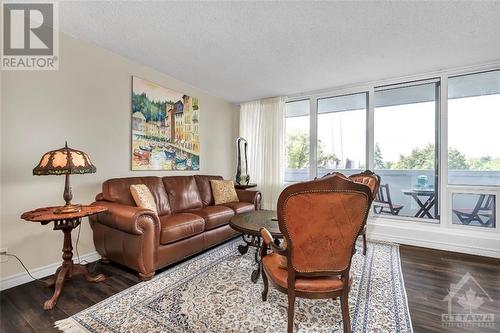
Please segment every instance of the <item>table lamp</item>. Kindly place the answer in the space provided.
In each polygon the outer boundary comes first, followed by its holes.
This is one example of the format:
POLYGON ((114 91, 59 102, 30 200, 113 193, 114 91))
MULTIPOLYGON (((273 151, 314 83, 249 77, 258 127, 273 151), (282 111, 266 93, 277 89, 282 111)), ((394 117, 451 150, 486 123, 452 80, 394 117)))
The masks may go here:
POLYGON ((63 197, 65 201, 65 205, 55 209, 54 213, 59 214, 80 212, 81 208, 81 205, 75 205, 71 204, 72 196, 72 191, 69 178, 69 174, 77 174, 96 173, 96 168, 92 163, 88 155, 84 152, 69 148, 66 141, 65 147, 57 150, 47 152, 42 157, 38 165, 33 170, 33 175, 65 175, 65 185, 63 197))

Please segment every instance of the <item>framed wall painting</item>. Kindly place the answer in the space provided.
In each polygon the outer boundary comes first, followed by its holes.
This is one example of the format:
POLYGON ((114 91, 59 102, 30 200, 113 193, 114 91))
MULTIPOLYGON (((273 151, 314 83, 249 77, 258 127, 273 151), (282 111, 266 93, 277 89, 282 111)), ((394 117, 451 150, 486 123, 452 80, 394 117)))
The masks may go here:
POLYGON ((198 99, 137 77, 132 76, 132 99, 131 103, 132 123, 131 166, 132 170, 153 170, 166 171, 189 170, 199 170, 200 158, 199 117, 200 108, 198 99))

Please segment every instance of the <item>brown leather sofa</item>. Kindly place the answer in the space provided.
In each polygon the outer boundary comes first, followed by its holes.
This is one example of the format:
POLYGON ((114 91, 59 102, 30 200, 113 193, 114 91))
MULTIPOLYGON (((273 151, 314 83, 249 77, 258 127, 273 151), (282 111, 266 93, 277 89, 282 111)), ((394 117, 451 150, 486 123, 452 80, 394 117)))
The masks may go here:
POLYGON ((102 193, 98 194, 93 204, 107 207, 109 211, 90 218, 95 247, 105 261, 114 261, 137 271, 142 280, 147 280, 153 277, 156 270, 199 252, 238 235, 228 224, 231 217, 237 214, 260 209, 261 194, 257 191, 236 190, 240 201, 218 205, 214 204, 210 183, 210 179, 224 179, 219 176, 193 175, 195 176, 145 177, 115 178, 105 181, 102 186, 102 193), (131 184, 146 184, 154 197, 158 213, 136 206, 129 189, 131 184))

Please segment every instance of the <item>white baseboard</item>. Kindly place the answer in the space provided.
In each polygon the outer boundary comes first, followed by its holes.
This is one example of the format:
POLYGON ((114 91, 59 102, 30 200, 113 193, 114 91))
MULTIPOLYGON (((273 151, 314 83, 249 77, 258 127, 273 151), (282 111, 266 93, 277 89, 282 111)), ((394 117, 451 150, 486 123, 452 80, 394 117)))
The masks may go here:
MULTIPOLYGON (((29 275, 24 271, 1 279, 0 282, 0 291, 14 287, 28 282, 33 281, 29 275)), ((36 268, 30 271, 31 275, 38 279, 53 275, 61 264, 61 262, 56 262, 43 267, 36 268)), ((102 257, 95 251, 88 254, 82 255, 80 257, 80 261, 92 262, 100 259, 102 257)), ((13 260, 18 261, 14 258, 10 257, 9 260, 13 260)), ((20 264, 18 265, 22 268, 20 264)))
POLYGON ((367 238, 373 240, 388 241, 402 244, 455 252, 496 258, 500 258, 500 234, 496 232, 486 232, 466 231, 459 229, 443 228, 438 225, 427 225, 420 222, 415 223, 406 221, 401 221, 382 219, 370 219, 367 230, 367 238))

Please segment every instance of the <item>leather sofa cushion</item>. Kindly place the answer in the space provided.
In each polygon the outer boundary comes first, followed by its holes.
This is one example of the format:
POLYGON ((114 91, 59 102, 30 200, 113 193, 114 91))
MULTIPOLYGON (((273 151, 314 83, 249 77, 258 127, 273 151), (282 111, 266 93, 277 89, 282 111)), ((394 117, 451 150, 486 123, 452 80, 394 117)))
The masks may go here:
POLYGON ((104 200, 130 206, 136 206, 135 202, 130 191, 130 185, 144 184, 148 187, 155 201, 156 207, 159 215, 167 215, 171 213, 171 209, 168 200, 167 193, 160 177, 149 176, 147 177, 139 177, 117 178, 106 180, 102 186, 102 196, 104 200))
POLYGON ((205 228, 205 222, 200 216, 189 213, 180 213, 178 214, 168 215, 159 217, 161 226, 161 230, 160 243, 164 245, 171 243, 202 233, 205 228))
POLYGON ((193 211, 189 211, 193 214, 198 215, 204 219, 205 223, 205 230, 209 230, 220 226, 228 224, 231 218, 231 217, 235 215, 232 209, 224 206, 208 206, 199 210, 193 211))
POLYGON ((201 208, 202 208, 202 202, 194 176, 170 176, 168 177, 163 177, 163 182, 168 196, 171 209, 174 213, 201 208))
POLYGON ((223 177, 219 176, 201 175, 195 175, 194 177, 199 190, 200 196, 204 207, 205 206, 209 206, 214 205, 214 199, 212 194, 212 190, 210 182, 210 180, 223 180, 223 177))
POLYGON ((230 208, 237 214, 256 210, 254 204, 246 202, 231 202, 229 203, 225 203, 220 205, 220 206, 224 206, 230 208))
MULTIPOLYGON (((334 291, 342 289, 343 284, 339 277, 327 276, 323 277, 296 277, 295 290, 307 292, 325 292, 334 291)), ((288 270, 280 267, 280 258, 283 256, 273 253, 266 256, 262 259, 263 268, 270 279, 283 288, 288 288, 288 270)))

